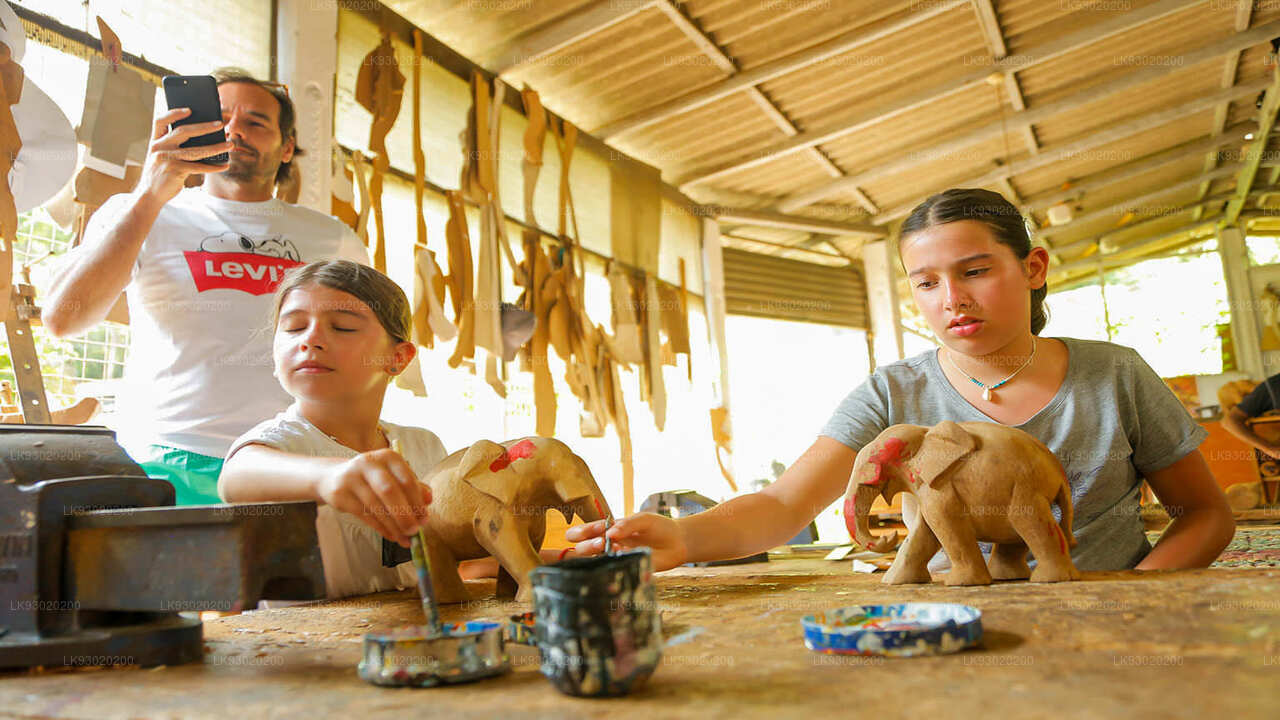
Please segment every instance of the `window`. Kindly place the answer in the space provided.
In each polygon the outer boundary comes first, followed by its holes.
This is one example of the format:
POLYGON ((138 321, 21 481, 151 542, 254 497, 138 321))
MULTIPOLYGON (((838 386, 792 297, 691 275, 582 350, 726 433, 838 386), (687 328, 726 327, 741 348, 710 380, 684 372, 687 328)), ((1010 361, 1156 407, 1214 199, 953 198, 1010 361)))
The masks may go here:
POLYGON ((1250 265, 1254 266, 1280 263, 1280 237, 1266 236, 1246 236, 1246 245, 1250 265))
MULTIPOLYGON (((105 411, 109 412, 113 403, 109 386, 80 388, 84 382, 120 379, 123 374, 123 365, 128 345, 128 327, 104 322, 79 337, 68 339, 55 338, 37 324, 33 332, 47 396, 51 407, 55 409, 72 404, 78 397, 88 394, 103 398, 105 411)), ((14 246, 15 266, 15 282, 20 280, 20 268, 29 263, 35 263, 31 273, 38 288, 43 284, 52 256, 60 255, 70 248, 71 234, 57 227, 41 207, 20 215, 17 241, 14 246)), ((0 335, 0 379, 17 388, 6 334, 0 335)), ((16 404, 3 407, 3 412, 17 412, 16 404)))
MULTIPOLYGON (((765 318, 730 315, 725 322, 730 365, 729 393, 732 416, 735 476, 741 492, 752 492, 761 480, 773 481, 775 462, 788 467, 816 440, 818 433, 845 395, 859 385, 870 374, 866 332, 856 329, 765 318)), ((815 520, 821 541, 842 541, 848 534, 836 504, 820 513, 815 520)), ((722 492, 709 496, 720 497, 727 494, 722 492)))
MULTIPOLYGON (((159 0, 15 0, 17 4, 50 17, 65 25, 88 32, 96 38, 99 34, 95 18, 100 15, 118 36, 125 51, 180 74, 206 74, 214 68, 230 65, 240 67, 259 77, 266 78, 269 74, 271 39, 271 3, 260 0, 220 0, 216 2, 202 2, 159 0)), ((52 94, 53 88, 41 82, 42 89, 52 94)), ((83 93, 83 82, 71 86, 83 93)))
POLYGON ((1223 270, 1215 239, 1180 250, 1174 255, 1145 260, 1109 271, 1105 274, 1105 314, 1103 290, 1097 283, 1049 296, 1050 320, 1042 335, 1103 339, 1134 348, 1161 377, 1188 375, 1214 375, 1222 373, 1222 349, 1216 326, 1230 321, 1223 270), (1197 288, 1197 292, 1187 292, 1186 288, 1197 288))

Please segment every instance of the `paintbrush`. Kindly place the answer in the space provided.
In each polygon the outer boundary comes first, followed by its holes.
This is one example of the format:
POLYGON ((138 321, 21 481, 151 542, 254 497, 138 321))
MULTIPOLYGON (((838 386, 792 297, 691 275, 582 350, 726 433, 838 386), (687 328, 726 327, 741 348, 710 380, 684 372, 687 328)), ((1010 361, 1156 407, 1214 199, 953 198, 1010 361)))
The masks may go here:
POLYGON ((411 537, 411 553, 417 576, 417 581, 426 622, 431 637, 439 637, 445 635, 440 619, 438 606, 431 577, 430 563, 425 548, 424 533, 420 530, 411 537))
POLYGON ((606 533, 614 523, 614 519, 611 513, 606 514, 600 504, 598 499, 592 498, 597 510, 601 515, 605 515, 605 524, 603 537, 604 541, 603 553, 606 555, 612 554, 612 542, 606 533))
MULTIPOLYGON (((425 534, 420 528, 410 539, 411 556, 416 571, 418 587, 425 617, 430 636, 435 637, 444 636, 444 631, 440 619, 438 606, 431 577, 431 568, 425 545, 425 534)), ((402 454, 398 439, 390 442, 392 450, 398 454, 402 454)))

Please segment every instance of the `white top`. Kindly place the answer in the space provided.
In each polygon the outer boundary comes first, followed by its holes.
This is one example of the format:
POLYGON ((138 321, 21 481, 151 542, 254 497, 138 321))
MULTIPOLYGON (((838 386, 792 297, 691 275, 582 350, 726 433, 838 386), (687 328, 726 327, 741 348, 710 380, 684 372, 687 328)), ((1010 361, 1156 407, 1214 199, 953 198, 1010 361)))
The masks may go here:
MULTIPOLYGON (((142 246, 126 291, 131 327, 131 340, 125 375, 128 391, 120 393, 121 439, 128 444, 162 444, 214 457, 224 457, 232 441, 263 418, 279 413, 292 401, 272 375, 271 295, 286 271, 308 262, 337 257, 368 264, 368 253, 356 235, 335 218, 275 199, 250 203, 219 199, 198 188, 188 188, 164 206, 142 246)), ((115 219, 136 201, 134 195, 114 195, 93 215, 85 234, 85 247, 100 242, 115 219)))
MULTIPOLYGON (((325 577, 327 598, 336 598, 416 586, 416 573, 411 562, 392 568, 382 567, 381 535, 355 516, 322 504, 318 507, 317 530, 325 577)), ((357 455, 356 451, 337 442, 301 416, 296 403, 269 420, 260 423, 235 441, 227 455, 228 460, 239 448, 255 443, 289 453, 306 456, 351 458, 357 455)), ((423 477, 448 454, 438 437, 427 429, 402 426, 380 421, 379 425, 389 441, 398 442, 400 452, 418 476, 423 477)))

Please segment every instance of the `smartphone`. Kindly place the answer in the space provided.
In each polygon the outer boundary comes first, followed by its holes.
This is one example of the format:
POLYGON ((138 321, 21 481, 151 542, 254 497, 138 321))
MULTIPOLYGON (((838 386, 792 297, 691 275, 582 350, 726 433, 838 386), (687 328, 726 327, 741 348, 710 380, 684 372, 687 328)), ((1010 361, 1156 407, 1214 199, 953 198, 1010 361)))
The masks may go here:
MULTIPOLYGON (((215 79, 211 76, 165 76, 161 81, 169 109, 190 108, 191 114, 173 123, 170 128, 188 124, 209 122, 222 119, 222 111, 215 79)), ((224 129, 219 129, 212 132, 191 138, 181 144, 182 148, 223 144, 226 140, 224 129)), ((224 152, 198 161, 210 165, 223 165, 228 163, 228 153, 224 152)))

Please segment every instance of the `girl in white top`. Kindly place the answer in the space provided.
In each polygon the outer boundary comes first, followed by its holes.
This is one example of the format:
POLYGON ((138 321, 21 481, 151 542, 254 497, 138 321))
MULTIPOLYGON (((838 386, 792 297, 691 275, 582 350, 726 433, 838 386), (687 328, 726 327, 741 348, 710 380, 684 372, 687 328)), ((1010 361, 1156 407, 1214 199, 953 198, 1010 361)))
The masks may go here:
POLYGON ((227 502, 314 500, 320 505, 316 524, 329 598, 414 586, 415 578, 410 562, 393 568, 382 568, 381 537, 407 547, 410 537, 425 522, 431 490, 418 480, 448 454, 438 438, 426 429, 393 425, 379 420, 387 384, 412 361, 417 348, 410 341, 411 309, 402 289, 380 272, 348 260, 313 262, 290 273, 276 290, 273 354, 276 377, 295 402, 285 411, 253 428, 233 443, 217 485, 219 494, 227 502))

